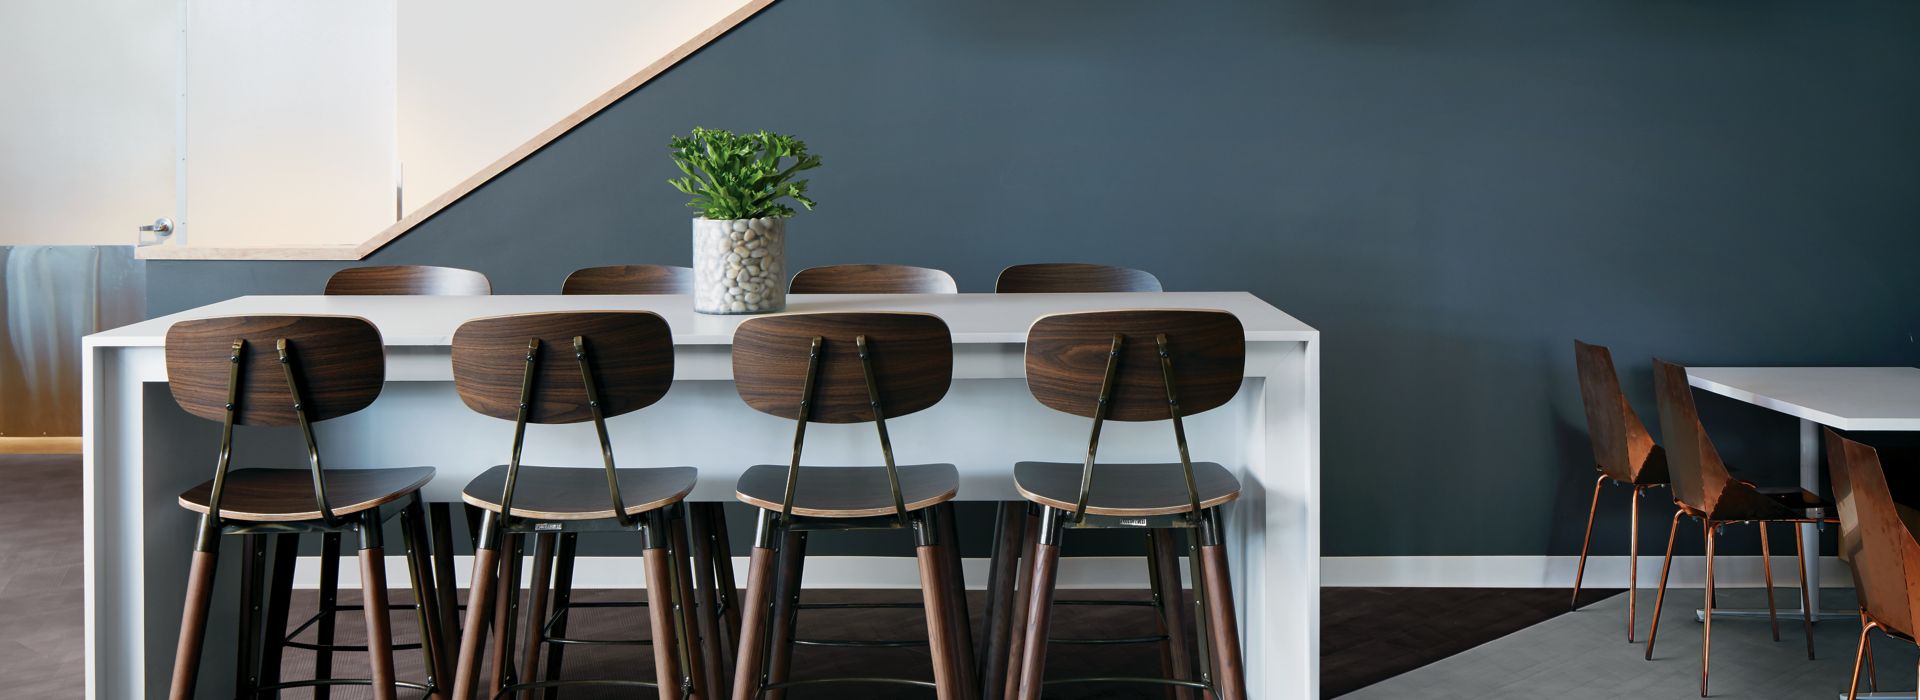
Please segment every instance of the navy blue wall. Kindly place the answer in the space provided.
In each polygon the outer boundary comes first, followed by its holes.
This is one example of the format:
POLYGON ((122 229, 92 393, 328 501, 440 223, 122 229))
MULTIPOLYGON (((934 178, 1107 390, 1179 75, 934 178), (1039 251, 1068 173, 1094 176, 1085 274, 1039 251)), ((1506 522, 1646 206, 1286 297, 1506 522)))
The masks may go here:
MULTIPOLYGON (((466 266, 487 272, 501 293, 550 293, 574 267, 617 262, 688 262, 688 213, 668 186, 667 137, 695 125, 798 133, 826 160, 812 182, 821 207, 791 224, 793 266, 878 260, 947 268, 967 291, 987 291, 1001 266, 1021 261, 1086 260, 1149 268, 1175 290, 1248 289, 1324 331, 1324 551, 1330 555, 1568 554, 1577 550, 1591 472, 1570 360, 1573 337, 1612 345, 1649 425, 1650 355, 1692 363, 1920 364, 1920 6, 1910 2, 1508 1, 1285 0, 1235 3, 785 0, 366 261, 466 266)), ((149 266, 150 312, 158 315, 245 293, 314 293, 338 263, 155 262, 149 266)), ((1709 424, 1742 474, 1768 483, 1793 481, 1791 420, 1704 397, 1709 424)), ((1603 552, 1624 552, 1624 525, 1597 533, 1603 552)), ((1645 514, 1652 533, 1666 525, 1662 506, 1645 514)))

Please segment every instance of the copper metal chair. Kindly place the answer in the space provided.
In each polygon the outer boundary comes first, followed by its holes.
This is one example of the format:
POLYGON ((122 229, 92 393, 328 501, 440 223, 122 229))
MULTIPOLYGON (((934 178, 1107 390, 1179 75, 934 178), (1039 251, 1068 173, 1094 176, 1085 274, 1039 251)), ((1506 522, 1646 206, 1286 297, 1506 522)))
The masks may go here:
POLYGON ((892 264, 843 264, 808 268, 796 273, 790 284, 789 292, 797 294, 957 294, 957 285, 951 275, 938 269, 892 264))
POLYGON ((1868 669, 1870 684, 1876 687, 1870 633, 1877 629, 1889 636, 1914 644, 1920 628, 1920 540, 1917 536, 1920 514, 1895 502, 1877 452, 1871 447, 1842 437, 1829 428, 1825 433, 1830 473, 1835 491, 1842 558, 1848 562, 1858 594, 1862 624, 1848 692, 1849 700, 1857 696, 1862 665, 1868 669))
MULTIPOLYGON (((739 639, 732 698, 778 700, 790 686, 829 682, 888 683, 933 687, 941 700, 975 697, 971 639, 949 502, 957 495, 958 473, 953 464, 896 465, 886 421, 933 407, 947 392, 952 378, 952 345, 947 325, 936 316, 904 313, 823 313, 770 316, 746 320, 735 332, 732 358, 735 384, 743 401, 754 410, 795 421, 794 449, 788 464, 751 466, 738 481, 737 498, 760 509, 743 608, 747 613, 739 639), (788 676, 809 530, 911 529, 914 539, 934 672, 934 682, 890 677, 791 680, 788 676), (875 425, 884 466, 801 466, 805 432, 810 423, 870 423, 875 425)), ((816 646, 903 646, 918 640, 845 642, 806 640, 816 646)))
MULTIPOLYGON (((1015 488, 1041 509, 1040 524, 1029 537, 1032 575, 1019 595, 1025 599, 1025 631, 1016 642, 1017 666, 1008 671, 1017 699, 1036 700, 1045 684, 1076 681, 1154 683, 1209 693, 1223 700, 1243 700, 1247 695, 1219 509, 1241 493, 1236 477, 1219 463, 1190 461, 1182 419, 1221 406, 1237 393, 1244 375, 1245 343, 1243 325, 1228 312, 1193 310, 1122 310, 1051 315, 1034 322, 1026 342, 1026 368, 1029 391, 1045 407, 1093 419, 1088 448, 1083 463, 1021 462, 1015 466, 1015 488), (1188 532, 1188 554, 1197 598, 1199 677, 1138 677, 1044 680, 1055 579, 1063 533, 1066 528, 1183 529, 1188 532), (1106 421, 1171 421, 1180 462, 1159 464, 1115 464, 1096 461, 1102 424, 1106 421)), ((1150 557, 1157 598, 1181 597, 1172 557, 1150 557)), ((1169 605, 1162 609, 1162 633, 1176 629, 1169 605)), ((1157 540, 1171 540, 1171 532, 1154 534, 1157 540)))
POLYGON ((180 700, 194 696, 222 534, 244 536, 237 694, 242 697, 288 688, 312 687, 320 698, 334 685, 371 685, 375 698, 394 699, 397 685, 422 690, 437 698, 445 697, 446 640, 427 554, 424 516, 419 491, 435 474, 432 467, 381 469, 325 469, 310 423, 352 414, 372 403, 383 387, 385 363, 380 333, 365 319, 339 316, 250 316, 181 321, 168 329, 165 353, 170 387, 175 400, 187 413, 224 424, 213 478, 180 494, 180 505, 201 514, 169 697, 180 700), (299 534, 330 534, 321 562, 323 584, 334 585, 339 574, 338 533, 357 532, 369 656, 371 679, 330 679, 334 612, 351 607, 326 608, 288 635, 288 609, 299 534), (382 533, 383 522, 397 515, 400 519, 427 672, 424 684, 395 680, 382 533), (230 469, 235 426, 298 426, 309 457, 307 469, 230 469), (317 679, 280 682, 281 653, 290 646, 317 651, 317 679), (291 641, 307 626, 325 630, 320 645, 291 641), (267 559, 269 538, 273 540, 271 569, 267 559))
POLYGON ((1085 263, 1036 263, 1016 265, 1005 268, 998 276, 995 289, 996 293, 1089 293, 1112 292, 1163 292, 1161 284, 1155 276, 1145 271, 1122 267, 1085 263))
POLYGON ((591 267, 576 270, 565 279, 561 294, 566 295, 636 295, 693 294, 694 271, 687 267, 646 264, 591 267))
MULTIPOLYGON (((1770 620, 1775 641, 1780 637, 1774 602, 1767 529, 1771 523, 1823 523, 1822 505, 1815 494, 1796 487, 1764 489, 1731 476, 1700 421, 1684 366, 1657 359, 1653 360, 1659 416, 1666 444, 1673 497, 1678 509, 1673 518, 1645 656, 1651 660, 1680 517, 1699 518, 1703 526, 1706 568, 1701 680, 1701 697, 1707 696, 1714 600, 1714 556, 1719 530, 1725 525, 1751 523, 1759 527, 1770 620)), ((1808 659, 1814 658, 1814 645, 1801 529, 1793 526, 1808 659)))
POLYGON ((472 320, 459 327, 452 342, 453 379, 460 398, 474 412, 516 423, 509 461, 474 478, 462 492, 466 503, 482 510, 470 596, 453 685, 455 698, 470 698, 479 684, 480 657, 492 614, 491 676, 485 697, 570 685, 655 687, 662 698, 709 697, 696 624, 681 504, 698 479, 693 467, 616 468, 605 420, 642 409, 663 397, 672 383, 674 352, 666 321, 647 311, 520 314, 472 320), (554 551, 558 537, 582 532, 633 532, 641 540, 656 681, 539 679, 539 651, 553 639, 549 608, 554 551), (594 425, 603 459, 600 467, 554 467, 521 464, 526 425, 590 422, 594 425), (524 660, 515 662, 520 560, 527 534, 536 536, 524 660))
POLYGON ((1581 394, 1598 477, 1595 482, 1570 606, 1577 609, 1601 488, 1609 481, 1631 487, 1630 532, 1629 552, 1630 560, 1627 641, 1634 641, 1637 588, 1639 506, 1642 494, 1648 489, 1667 486, 1668 472, 1664 450, 1655 443, 1629 404, 1620 384, 1608 348, 1574 340, 1575 356, 1581 394))
POLYGON ((340 270, 329 278, 324 291, 326 295, 491 295, 490 283, 483 273, 457 268, 417 265, 354 266, 340 270))

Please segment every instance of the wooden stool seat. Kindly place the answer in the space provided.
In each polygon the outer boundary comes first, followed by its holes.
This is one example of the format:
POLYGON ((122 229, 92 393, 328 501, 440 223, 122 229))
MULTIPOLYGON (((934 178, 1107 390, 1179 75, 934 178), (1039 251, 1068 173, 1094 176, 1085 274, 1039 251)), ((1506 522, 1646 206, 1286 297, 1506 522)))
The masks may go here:
MULTIPOLYGON (((1139 464, 1095 464, 1094 485, 1085 512, 1094 515, 1136 517, 1185 513, 1191 509, 1181 465, 1175 462, 1139 464)), ((1021 495, 1031 501, 1054 508, 1071 511, 1076 507, 1084 464, 1078 463, 1045 462, 1018 462, 1014 467, 1015 486, 1021 495)), ((1192 466, 1201 508, 1211 508, 1235 500, 1240 492, 1240 485, 1232 473, 1218 463, 1194 462, 1192 466)))
MULTIPOLYGON (((228 472, 220 507, 222 520, 258 522, 290 522, 322 519, 322 514, 317 510, 311 471, 304 469, 281 469, 255 468, 228 472)), ((337 517, 360 513, 409 496, 429 482, 436 472, 432 467, 357 469, 329 468, 324 474, 329 507, 337 517)), ((213 482, 209 480, 190 488, 179 496, 179 504, 192 512, 206 514, 213 482)))
MULTIPOLYGON (((893 515, 895 510, 885 466, 802 466, 791 512, 800 516, 835 518, 869 517, 893 515)), ((918 510, 952 500, 958 492, 958 469, 952 464, 897 465, 902 499, 908 511, 918 510)), ((781 509, 788 466, 764 464, 750 467, 738 481, 737 496, 741 501, 776 512, 781 509)))
MULTIPOLYGON (((512 516, 544 520, 590 520, 615 518, 604 468, 557 467, 521 465, 512 505, 512 516)), ((682 501, 696 485, 698 474, 694 467, 669 467, 665 468, 619 468, 616 473, 625 512, 633 516, 682 501)), ((475 477, 462 491, 465 503, 498 514, 508 470, 507 465, 497 465, 475 477)))

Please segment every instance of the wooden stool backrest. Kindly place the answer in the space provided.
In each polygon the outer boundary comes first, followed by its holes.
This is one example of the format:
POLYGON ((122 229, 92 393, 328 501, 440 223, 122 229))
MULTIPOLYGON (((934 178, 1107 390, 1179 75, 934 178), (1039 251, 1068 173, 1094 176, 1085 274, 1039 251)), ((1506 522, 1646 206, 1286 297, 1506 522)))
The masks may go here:
POLYGON ((491 295, 490 283, 483 273, 457 268, 416 265, 386 265, 345 268, 333 274, 326 284, 324 294, 332 295, 491 295))
POLYGON ((1163 292, 1161 282, 1151 273, 1131 268, 1085 263, 1036 263, 1010 266, 1002 271, 997 278, 995 292, 1000 293, 1088 293, 1111 292, 1163 292))
POLYGON ((1231 313, 1209 310, 1120 310, 1055 314, 1038 319, 1028 331, 1025 364, 1029 391, 1042 405, 1081 417, 1095 417, 1115 335, 1122 338, 1105 419, 1126 421, 1167 420, 1171 415, 1157 338, 1165 336, 1182 415, 1194 415, 1224 404, 1237 394, 1244 378, 1245 336, 1242 324, 1231 313))
POLYGON ((916 313, 860 312, 787 314, 752 318, 742 323, 735 332, 732 356, 735 386, 743 401, 758 411, 789 419, 799 420, 812 340, 820 338, 818 366, 807 421, 824 423, 860 423, 874 420, 856 338, 865 335, 884 418, 895 418, 929 408, 941 401, 951 385, 953 357, 951 337, 946 323, 935 315, 916 313))
POLYGON ((297 424, 294 398, 278 356, 277 343, 284 338, 302 395, 299 399, 312 422, 351 414, 371 404, 383 390, 385 365, 382 338, 377 329, 365 319, 347 316, 292 316, 262 315, 200 319, 177 322, 167 330, 165 354, 170 391, 178 404, 192 415, 215 421, 224 421, 235 340, 242 341, 234 419, 235 425, 288 426, 297 424))
POLYGON ((845 264, 808 268, 796 273, 790 284, 789 292, 797 294, 957 294, 957 285, 949 273, 936 269, 903 265, 883 264, 845 264))
POLYGON ((576 270, 565 279, 561 294, 566 295, 656 295, 693 293, 694 273, 691 268, 665 265, 635 264, 592 267, 576 270))
POLYGON ((457 329, 452 344, 452 365, 456 389, 465 404, 477 413, 508 420, 517 419, 530 339, 540 341, 527 418, 528 423, 557 424, 585 422, 593 418, 580 365, 576 360, 574 338, 582 338, 591 365, 602 415, 609 418, 650 406, 666 394, 673 380, 674 358, 671 330, 659 315, 644 311, 588 311, 517 314, 469 320, 457 329))

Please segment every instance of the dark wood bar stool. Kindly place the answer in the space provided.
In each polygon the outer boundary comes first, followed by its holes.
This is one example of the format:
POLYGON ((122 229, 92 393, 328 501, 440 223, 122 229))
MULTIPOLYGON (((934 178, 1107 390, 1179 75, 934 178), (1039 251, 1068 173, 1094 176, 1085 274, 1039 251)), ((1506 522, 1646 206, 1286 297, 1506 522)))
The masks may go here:
POLYGON ((938 269, 892 264, 843 264, 808 268, 796 273, 790 284, 789 292, 797 294, 957 294, 957 285, 951 275, 938 269))
MULTIPOLYGON (((1021 593, 1026 609, 1024 631, 1016 645, 1020 656, 1008 676, 1016 681, 1014 696, 1023 700, 1039 699, 1044 684, 1080 681, 1154 683, 1207 692, 1225 700, 1247 698, 1220 508, 1240 495, 1238 480, 1219 463, 1190 461, 1182 419, 1226 404, 1238 391, 1244 374, 1245 336, 1239 320, 1226 312, 1193 310, 1121 310, 1045 316, 1034 323, 1027 338, 1026 363, 1029 390, 1043 406, 1093 419, 1084 463, 1022 462, 1015 466, 1015 488, 1040 509, 1040 524, 1027 536, 1031 573, 1021 593), (1129 677, 1044 680, 1060 542, 1066 528, 1156 529, 1156 555, 1149 558, 1158 599, 1181 597, 1174 561, 1158 543, 1171 540, 1173 529, 1185 529, 1197 601, 1199 677, 1129 677), (1180 462, 1159 464, 1117 464, 1096 462, 1102 423, 1106 421, 1171 421, 1180 462)), ((1171 605, 1161 609, 1162 631, 1175 630, 1171 605)))
MULTIPOLYGON (((221 442, 213 478, 182 493, 180 505, 201 514, 170 689, 173 700, 193 698, 212 595, 221 534, 244 536, 237 696, 246 697, 287 688, 312 687, 320 698, 334 685, 371 685, 375 698, 393 699, 399 686, 426 691, 430 697, 445 698, 446 641, 426 547, 425 519, 419 491, 434 475, 433 467, 325 470, 310 423, 352 414, 373 402, 384 385, 384 351, 379 331, 365 319, 337 316, 245 316, 183 321, 168 329, 165 352, 170 386, 176 402, 191 415, 223 422, 221 442), (322 579, 338 581, 338 533, 357 532, 370 679, 330 679, 331 653, 351 648, 334 646, 329 633, 316 644, 295 643, 286 629, 299 534, 327 533, 336 545, 322 554, 322 579), (427 674, 424 684, 395 680, 382 533, 383 522, 397 515, 400 519, 427 674), (230 469, 235 426, 299 426, 308 456, 308 469, 230 469), (282 653, 289 645, 317 651, 316 679, 284 682, 279 679, 282 653), (268 540, 273 540, 271 565, 267 560, 268 540)), ((331 631, 338 607, 327 607, 305 624, 331 631)))
POLYGON ((465 296, 491 294, 490 283, 483 273, 459 268, 417 265, 354 266, 340 270, 329 277, 324 293, 328 295, 442 295, 465 296))
POLYGON ((1841 558, 1849 564, 1859 600, 1862 625, 1847 696, 1851 700, 1857 697, 1861 670, 1867 668, 1871 688, 1877 691, 1870 634, 1876 629, 1890 637, 1914 644, 1920 629, 1920 606, 1916 606, 1916 594, 1920 592, 1920 539, 1916 539, 1916 526, 1920 526, 1920 514, 1895 502, 1876 449, 1826 430, 1825 439, 1840 531, 1841 558))
POLYGON ((475 477, 462 492, 466 503, 482 510, 471 588, 453 686, 455 698, 466 700, 484 686, 486 697, 571 685, 654 687, 662 698, 708 697, 699 645, 693 643, 690 584, 680 504, 698 480, 693 467, 616 468, 605 420, 648 407, 666 394, 672 382, 674 353, 666 321, 647 311, 529 313, 473 320, 459 326, 452 343, 453 381, 464 404, 480 414, 516 422, 509 461, 475 477), (583 532, 634 532, 641 539, 656 682, 611 679, 575 680, 539 676, 541 648, 565 633, 548 613, 557 536, 583 532), (581 423, 593 422, 603 458, 601 467, 551 467, 520 464, 527 424, 581 423), (528 534, 536 537, 524 658, 515 662, 520 560, 528 534), (478 677, 492 615, 491 680, 482 687, 478 677))
MULTIPOLYGON (((898 313, 824 313, 758 317, 742 323, 735 333, 732 360, 737 391, 747 405, 764 413, 796 421, 793 453, 788 464, 751 466, 738 481, 737 498, 760 509, 744 599, 745 620, 739 638, 732 697, 736 700, 780 699, 788 687, 827 682, 890 683, 933 687, 941 700, 975 697, 971 666, 971 639, 949 502, 957 495, 958 473, 953 464, 896 465, 886 421, 932 407, 947 393, 952 377, 952 345, 947 325, 935 315, 898 313), (912 529, 935 677, 933 682, 891 677, 789 680, 807 533, 811 530, 912 529), (884 466, 801 466, 806 427, 815 423, 874 423, 884 466)), ((906 645, 911 641, 853 642, 808 639, 809 644, 833 646, 906 645)))
POLYGON ((1036 263, 1010 266, 1002 271, 997 278, 995 292, 1000 293, 1086 293, 1117 292, 1163 292, 1161 282, 1151 273, 1130 268, 1086 263, 1036 263))
POLYGON ((646 264, 633 264, 592 267, 576 270, 565 279, 561 294, 566 295, 638 295, 693 294, 694 272, 688 267, 646 264))
MULTIPOLYGON (((1798 487, 1764 488, 1732 477, 1700 422, 1685 367, 1655 358, 1654 367, 1658 411, 1665 440, 1674 502, 1678 509, 1672 521, 1645 657, 1651 661, 1671 561, 1674 538, 1681 516, 1701 520, 1705 542, 1705 596, 1700 695, 1707 696, 1711 645, 1711 626, 1714 603, 1714 559, 1719 530, 1726 525, 1752 523, 1759 527, 1770 618, 1775 641, 1780 638, 1774 600, 1767 532, 1769 523, 1803 524, 1832 521, 1822 514, 1823 505, 1816 495, 1798 487)), ((1801 530, 1793 527, 1808 659, 1814 659, 1814 644, 1801 530)))
POLYGON ((1667 486, 1668 474, 1665 453, 1653 440, 1631 407, 1620 385, 1608 348, 1575 340, 1575 356, 1581 394, 1598 477, 1595 482, 1570 607, 1577 609, 1601 488, 1609 481, 1631 487, 1629 556, 1630 560, 1627 641, 1634 642, 1637 589, 1638 537, 1639 507, 1642 494, 1648 489, 1667 486))

